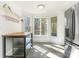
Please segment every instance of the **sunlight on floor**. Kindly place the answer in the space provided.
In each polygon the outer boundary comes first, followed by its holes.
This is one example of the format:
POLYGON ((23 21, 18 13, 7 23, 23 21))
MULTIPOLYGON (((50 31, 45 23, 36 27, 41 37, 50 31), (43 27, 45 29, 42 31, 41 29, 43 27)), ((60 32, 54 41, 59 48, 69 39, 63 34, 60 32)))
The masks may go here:
POLYGON ((44 49, 36 45, 33 47, 42 53, 46 53, 47 51, 44 49))
POLYGON ((63 58, 64 52, 64 46, 56 45, 57 44, 45 43, 34 43, 34 45, 32 51, 32 53, 31 51, 28 57, 37 58, 63 58))
POLYGON ((46 54, 48 57, 53 58, 61 58, 56 55, 50 52, 47 54, 46 54))
POLYGON ((57 48, 53 46, 46 44, 44 44, 44 46, 54 49, 62 53, 64 53, 64 50, 63 50, 59 48, 57 48))
POLYGON ((62 49, 64 49, 64 47, 60 45, 53 45, 62 49))

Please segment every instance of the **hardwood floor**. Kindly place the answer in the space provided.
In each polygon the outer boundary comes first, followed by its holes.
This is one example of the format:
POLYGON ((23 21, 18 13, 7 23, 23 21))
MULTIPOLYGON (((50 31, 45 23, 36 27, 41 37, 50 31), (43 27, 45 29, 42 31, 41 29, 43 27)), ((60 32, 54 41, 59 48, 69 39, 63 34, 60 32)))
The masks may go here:
POLYGON ((38 43, 33 43, 33 50, 32 48, 27 56, 27 58, 63 58, 64 54, 64 46, 60 45, 53 44, 49 43, 46 43, 42 42, 44 43, 40 43, 36 42, 38 43))

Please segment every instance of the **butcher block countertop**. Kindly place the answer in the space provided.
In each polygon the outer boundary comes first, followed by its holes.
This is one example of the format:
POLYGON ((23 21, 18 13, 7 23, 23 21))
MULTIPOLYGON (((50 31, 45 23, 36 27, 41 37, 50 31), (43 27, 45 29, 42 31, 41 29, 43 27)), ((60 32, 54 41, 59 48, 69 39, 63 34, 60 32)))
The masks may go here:
MULTIPOLYGON (((5 59, 6 57, 13 57, 14 59, 15 57, 19 57, 20 58, 20 57, 26 58, 26 47, 29 43, 31 43, 31 47, 33 46, 32 33, 31 32, 13 32, 13 33, 5 33, 2 35, 2 39, 3 39, 3 56, 5 59), (12 40, 12 44, 11 45, 13 46, 11 48, 12 48, 12 52, 13 54, 9 56, 9 55, 7 55, 7 52, 6 52, 7 50, 6 49, 8 45, 6 43, 8 40, 12 40), (23 45, 17 44, 14 43, 14 40, 16 40, 16 38, 19 38, 19 39, 22 38, 24 40, 24 44, 23 45), (25 39, 29 37, 31 38, 31 40, 29 39, 30 41, 29 42, 26 42, 27 39, 25 39), (19 48, 15 51, 14 48, 19 48), (20 49, 19 51, 21 52, 21 53, 18 52, 18 49, 20 49), (8 40, 5 39, 9 38, 8 40), (23 48, 23 51, 22 51, 22 48, 23 48), (15 45, 14 44, 15 44, 15 45), (21 49, 20 48, 21 48, 21 49), (21 54, 22 53, 22 54, 21 54)), ((11 41, 8 41, 11 42, 11 41)), ((30 48, 30 49, 32 49, 30 48)), ((9 51, 8 51, 9 52, 9 51)))
POLYGON ((15 32, 11 33, 7 33, 1 36, 8 36, 6 37, 10 36, 8 37, 13 36, 11 37, 18 36, 26 36, 32 33, 30 32, 15 32))

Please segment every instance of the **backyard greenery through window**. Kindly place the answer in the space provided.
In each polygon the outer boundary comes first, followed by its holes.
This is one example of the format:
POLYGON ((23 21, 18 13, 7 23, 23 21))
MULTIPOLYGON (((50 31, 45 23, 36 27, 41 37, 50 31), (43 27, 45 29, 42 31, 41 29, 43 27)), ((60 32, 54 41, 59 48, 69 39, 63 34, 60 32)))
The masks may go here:
POLYGON ((57 34, 57 17, 51 17, 51 34, 52 36, 56 36, 57 34))
POLYGON ((23 21, 24 23, 24 29, 25 27, 24 31, 26 32, 30 32, 30 17, 25 17, 23 21))
POLYGON ((24 28, 26 29, 24 30, 25 32, 30 32, 31 30, 32 29, 34 35, 48 35, 48 32, 49 32, 48 28, 49 28, 49 26, 50 26, 51 29, 50 34, 51 34, 51 36, 57 36, 57 17, 51 17, 50 19, 44 17, 34 18, 34 21, 31 22, 30 17, 26 17, 24 18, 24 28), (33 25, 30 25, 31 23, 33 23, 33 25), (51 21, 49 22, 49 20, 51 21), (51 26, 49 24, 51 24, 51 26), (49 25, 49 26, 48 26, 49 25))
POLYGON ((45 18, 35 18, 34 21, 34 34, 37 35, 47 35, 47 19, 45 18))
POLYGON ((47 19, 45 18, 41 18, 41 35, 47 35, 47 19))
POLYGON ((39 18, 35 18, 34 23, 34 34, 36 35, 40 35, 40 19, 39 18))

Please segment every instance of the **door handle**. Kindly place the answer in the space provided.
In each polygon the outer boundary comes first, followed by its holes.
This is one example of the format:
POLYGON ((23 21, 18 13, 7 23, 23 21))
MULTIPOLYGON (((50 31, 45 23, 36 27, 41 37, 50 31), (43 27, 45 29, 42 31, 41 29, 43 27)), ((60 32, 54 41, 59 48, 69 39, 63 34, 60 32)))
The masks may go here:
POLYGON ((73 40, 75 37, 75 13, 73 9, 72 18, 72 30, 73 40))

